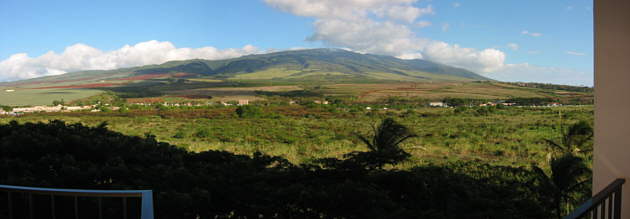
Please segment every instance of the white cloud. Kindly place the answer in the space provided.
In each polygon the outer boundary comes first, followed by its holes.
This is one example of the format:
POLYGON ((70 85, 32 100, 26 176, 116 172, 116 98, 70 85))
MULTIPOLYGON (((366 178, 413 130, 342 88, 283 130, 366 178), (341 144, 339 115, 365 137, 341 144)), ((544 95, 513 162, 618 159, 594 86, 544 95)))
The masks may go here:
POLYGON ((425 8, 420 8, 409 6, 401 6, 395 5, 397 6, 386 7, 375 10, 375 14, 381 17, 388 17, 397 20, 404 21, 408 23, 412 23, 419 17, 430 14, 435 14, 431 5, 425 8))
POLYGON ((456 44, 454 45, 450 45, 444 42, 434 41, 429 44, 423 51, 423 55, 426 59, 442 63, 465 68, 481 72, 491 72, 502 67, 504 65, 505 57, 505 53, 496 49, 486 49, 479 51, 469 48, 463 48, 456 44))
POLYGON ((576 56, 584 56, 587 54, 583 53, 574 51, 567 51, 566 54, 576 56))
POLYGON ((14 54, 7 59, 0 61, 0 81, 5 81, 25 79, 44 76, 61 74, 68 72, 87 70, 104 70, 153 64, 160 64, 168 61, 177 60, 182 60, 198 58, 205 59, 220 59, 237 57, 248 54, 256 53, 260 52, 255 46, 247 45, 239 49, 229 49, 221 50, 213 47, 191 48, 176 48, 172 43, 165 41, 157 41, 153 40, 130 45, 126 45, 119 49, 112 51, 103 51, 84 44, 75 44, 66 48, 62 53, 56 53, 51 51, 37 57, 31 57, 25 53, 14 54))
POLYGON ((514 43, 508 43, 507 46, 508 48, 515 51, 519 50, 520 46, 518 44, 514 43))
POLYGON ((593 72, 580 71, 572 69, 565 68, 536 66, 526 63, 522 63, 520 64, 507 64, 491 73, 485 73, 484 76, 503 81, 537 82, 542 83, 568 84, 572 85, 593 86, 593 72))
POLYGON ((529 30, 523 30, 521 33, 521 34, 530 36, 535 37, 539 37, 543 35, 542 33, 532 32, 527 31, 529 30))
POLYGON ((420 21, 416 23, 416 27, 417 26, 421 28, 427 27, 432 25, 432 23, 428 21, 420 21))
POLYGON ((455 8, 457 8, 461 6, 461 3, 457 2, 456 2, 451 5, 455 8))
POLYGON ((447 32, 450 28, 450 24, 448 23, 443 23, 441 27, 441 28, 443 32, 447 32))
POLYGON ((421 53, 406 53, 408 54, 404 54, 397 56, 396 57, 400 59, 404 59, 408 60, 413 59, 422 59, 423 57, 421 53))
MULTIPOLYGON (((347 48, 357 52, 390 55, 406 59, 412 59, 421 58, 465 68, 475 71, 487 72, 501 67, 505 60, 505 53, 496 49, 485 49, 479 50, 452 45, 445 42, 428 39, 417 36, 412 30, 413 27, 425 27, 432 24, 427 21, 416 21, 421 17, 437 13, 431 5, 417 7, 418 0, 347 0, 343 1, 337 0, 264 0, 268 5, 293 14, 299 16, 311 17, 315 18, 313 35, 307 39, 311 41, 319 41, 331 46, 347 48)), ((448 31, 450 24, 444 23, 441 27, 443 31, 448 31)))

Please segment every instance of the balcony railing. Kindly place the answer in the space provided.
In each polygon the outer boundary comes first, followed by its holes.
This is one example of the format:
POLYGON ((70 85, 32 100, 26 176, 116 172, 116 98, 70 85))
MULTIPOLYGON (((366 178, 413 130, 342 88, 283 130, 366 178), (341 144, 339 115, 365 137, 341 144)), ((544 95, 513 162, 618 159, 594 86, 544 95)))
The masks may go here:
POLYGON ((605 188, 583 204, 574 211, 569 215, 563 218, 566 219, 578 219, 582 218, 597 219, 621 219, 621 206, 622 186, 625 182, 625 179, 617 179, 614 181, 605 188))
POLYGON ((67 211, 72 208, 72 214, 74 219, 80 219, 79 202, 79 198, 95 198, 97 203, 97 209, 95 209, 99 219, 103 219, 103 198, 120 198, 122 201, 120 219, 128 219, 128 207, 127 198, 140 198, 140 219, 153 219, 153 199, 151 190, 93 190, 71 189, 61 189, 17 186, 0 185, 0 194, 6 194, 6 210, 0 205, 0 217, 10 219, 27 218, 31 219, 38 218, 42 218, 38 215, 45 215, 49 218, 56 219, 61 212, 59 211, 67 211), (56 199, 61 199, 61 197, 68 197, 72 198, 73 206, 62 208, 55 203, 56 199), (41 200, 35 205, 34 196, 43 197, 47 197, 49 205, 41 209, 41 200), (22 208, 15 206, 20 203, 13 203, 17 200, 25 202, 22 208), (43 212, 41 210, 50 212, 43 212))

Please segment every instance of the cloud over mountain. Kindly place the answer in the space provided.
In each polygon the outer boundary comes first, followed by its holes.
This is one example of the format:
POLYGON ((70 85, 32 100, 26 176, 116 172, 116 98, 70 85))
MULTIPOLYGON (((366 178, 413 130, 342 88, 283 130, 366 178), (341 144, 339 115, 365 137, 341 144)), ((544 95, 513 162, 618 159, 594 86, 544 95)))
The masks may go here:
POLYGON ((332 0, 264 0, 271 6, 298 16, 312 17, 316 19, 314 23, 314 33, 307 39, 313 41, 320 41, 328 45, 348 48, 360 52, 390 55, 402 58, 418 58, 422 57, 428 60, 440 62, 481 72, 486 72, 500 68, 504 65, 505 55, 502 51, 495 49, 480 49, 466 48, 440 41, 420 37, 411 29, 421 23, 426 25, 428 21, 420 21, 416 22, 418 18, 437 13, 431 4, 419 8, 417 0, 348 0, 344 1, 332 0))
POLYGON ((195 59, 196 58, 213 60, 237 57, 260 52, 258 48, 248 45, 238 49, 227 49, 221 50, 213 47, 191 48, 178 48, 170 42, 153 40, 130 45, 126 45, 114 51, 103 51, 84 44, 75 44, 65 48, 64 52, 58 53, 51 51, 37 57, 31 57, 25 53, 14 54, 7 59, 0 61, 0 81, 7 81, 62 74, 68 72, 86 70, 105 70, 144 65, 155 64, 160 64, 168 61, 177 60, 195 59))

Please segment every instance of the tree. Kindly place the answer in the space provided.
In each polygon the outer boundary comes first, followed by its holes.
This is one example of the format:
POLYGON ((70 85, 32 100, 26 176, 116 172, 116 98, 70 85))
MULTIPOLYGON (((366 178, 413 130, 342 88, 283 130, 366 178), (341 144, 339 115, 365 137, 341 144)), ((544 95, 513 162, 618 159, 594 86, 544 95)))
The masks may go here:
POLYGON ((387 164, 396 164, 409 158, 411 155, 405 151, 399 145, 410 138, 417 137, 417 135, 413 133, 405 126, 396 122, 393 118, 385 118, 377 127, 373 127, 373 136, 356 135, 364 143, 365 143, 369 150, 368 152, 356 152, 345 155, 350 161, 360 165, 368 169, 380 169, 387 164))
POLYGON ((53 100, 52 104, 53 106, 64 105, 65 103, 63 99, 59 100, 53 100))
POLYGON ((589 123, 585 121, 580 121, 570 126, 565 131, 561 127, 562 135, 561 139, 559 142, 549 139, 544 139, 551 147, 555 151, 559 153, 573 153, 575 154, 580 152, 587 153, 592 151, 592 144, 588 144, 591 139, 592 141, 593 133, 593 129, 589 123))
POLYGON ((244 105, 238 107, 235 112, 241 118, 255 118, 262 117, 263 113, 261 109, 258 107, 250 105, 244 105))
POLYGON ((554 206, 556 214, 560 219, 565 213, 565 207, 577 201, 575 193, 586 183, 591 180, 586 175, 591 171, 586 165, 581 157, 576 156, 571 153, 567 153, 557 158, 552 158, 550 162, 550 174, 545 173, 545 171, 536 166, 533 167, 533 171, 538 182, 540 193, 545 196, 547 201, 554 206))

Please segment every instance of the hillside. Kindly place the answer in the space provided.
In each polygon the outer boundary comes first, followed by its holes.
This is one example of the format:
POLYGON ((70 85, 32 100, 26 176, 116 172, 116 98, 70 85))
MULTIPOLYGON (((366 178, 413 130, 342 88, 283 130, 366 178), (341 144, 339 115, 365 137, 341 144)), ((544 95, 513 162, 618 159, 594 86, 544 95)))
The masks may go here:
POLYGON ((106 71, 88 71, 76 72, 9 83, 4 85, 11 85, 46 84, 72 82, 73 85, 95 83, 105 80, 145 80, 154 78, 187 77, 198 77, 225 80, 266 80, 289 81, 326 81, 331 82, 390 81, 484 81, 489 79, 470 71, 424 60, 403 60, 392 57, 367 54, 361 54, 339 49, 311 49, 303 50, 286 51, 264 54, 250 55, 232 59, 220 60, 195 60, 173 61, 158 65, 152 65, 106 71))
POLYGON ((424 60, 403 60, 388 56, 361 54, 339 49, 309 49, 250 55, 232 59, 220 60, 195 60, 173 61, 162 64, 112 70, 83 71, 0 84, 0 105, 36 105, 49 104, 54 100, 64 100, 69 101, 86 98, 109 90, 125 98, 163 97, 167 96, 203 98, 213 97, 217 100, 235 99, 239 98, 256 99, 256 91, 286 91, 307 89, 317 86, 324 88, 318 92, 324 95, 354 95, 366 100, 372 100, 384 97, 401 95, 432 99, 447 97, 481 98, 540 97, 552 97, 557 96, 552 89, 528 88, 497 82, 467 70, 424 60))

